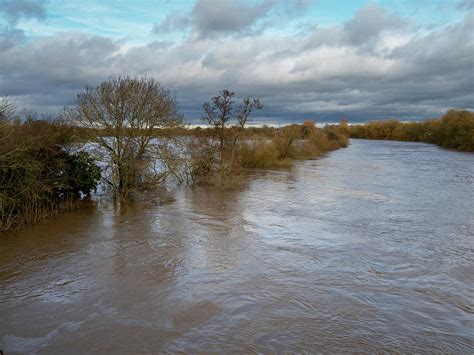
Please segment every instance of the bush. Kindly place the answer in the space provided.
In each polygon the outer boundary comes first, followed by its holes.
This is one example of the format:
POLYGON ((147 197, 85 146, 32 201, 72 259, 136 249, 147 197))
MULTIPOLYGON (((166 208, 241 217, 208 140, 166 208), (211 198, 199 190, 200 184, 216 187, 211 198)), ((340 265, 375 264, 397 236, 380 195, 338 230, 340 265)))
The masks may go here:
POLYGON ((317 128, 309 123, 301 125, 290 125, 277 130, 271 140, 252 140, 242 145, 240 149, 240 154, 243 168, 265 168, 291 166, 294 159, 310 159, 315 158, 331 150, 347 146, 348 142, 347 134, 336 126, 329 126, 322 129, 317 128))
POLYGON ((67 143, 71 143, 73 139, 69 128, 56 123, 29 120, 22 124, 13 125, 4 124, 0 126, 0 138, 2 142, 0 150, 0 230, 4 231, 17 228, 25 224, 35 223, 41 221, 63 209, 72 209, 84 196, 88 196, 95 189, 100 178, 100 168, 96 166, 93 159, 88 153, 80 152, 75 154, 67 152, 64 148, 67 143))
POLYGON ((275 142, 266 140, 253 140, 255 141, 243 143, 239 150, 242 168, 258 168, 263 169, 267 168, 291 166, 291 159, 287 158, 287 159, 281 157, 275 142))

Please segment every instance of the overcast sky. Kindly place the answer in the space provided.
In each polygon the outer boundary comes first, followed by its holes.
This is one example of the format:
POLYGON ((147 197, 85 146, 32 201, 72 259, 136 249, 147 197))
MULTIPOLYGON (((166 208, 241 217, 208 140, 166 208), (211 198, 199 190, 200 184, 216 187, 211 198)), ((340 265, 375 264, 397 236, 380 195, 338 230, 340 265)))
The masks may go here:
POLYGON ((218 0, 70 1, 0 0, 0 94, 15 99, 19 106, 42 113, 58 113, 63 106, 73 104, 76 95, 87 84, 95 85, 111 76, 124 75, 153 77, 175 92, 182 112, 189 122, 196 122, 202 114, 202 104, 224 87, 235 91, 238 96, 261 97, 264 107, 256 121, 285 123, 313 119, 319 122, 334 122, 345 116, 352 122, 381 118, 420 119, 440 116, 449 108, 474 108, 474 0, 392 0, 367 1, 359 0, 218 0))

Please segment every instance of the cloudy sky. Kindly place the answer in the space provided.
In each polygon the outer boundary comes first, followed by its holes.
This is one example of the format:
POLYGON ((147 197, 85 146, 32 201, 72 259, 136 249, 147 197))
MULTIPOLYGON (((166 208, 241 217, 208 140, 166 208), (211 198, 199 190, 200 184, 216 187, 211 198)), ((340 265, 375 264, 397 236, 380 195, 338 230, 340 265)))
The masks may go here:
POLYGON ((190 122, 196 122, 202 114, 202 104, 224 87, 233 90, 240 96, 259 96, 265 106, 257 120, 264 122, 298 122, 304 119, 314 119, 319 122, 334 122, 345 116, 352 122, 381 118, 420 119, 440 116, 449 108, 474 108, 474 0, 313 0, 174 0, 165 1, 86 0, 76 1, 0 0, 0 95, 8 95, 21 107, 43 113, 58 113, 63 106, 72 104, 77 93, 87 84, 95 85, 111 76, 125 75, 153 77, 175 92, 182 112, 190 122))

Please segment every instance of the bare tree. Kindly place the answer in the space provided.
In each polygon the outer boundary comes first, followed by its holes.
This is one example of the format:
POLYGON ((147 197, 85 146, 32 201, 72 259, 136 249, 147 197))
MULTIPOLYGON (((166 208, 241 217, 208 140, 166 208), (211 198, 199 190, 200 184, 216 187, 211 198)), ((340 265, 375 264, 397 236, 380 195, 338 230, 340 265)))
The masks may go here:
POLYGON ((16 109, 16 105, 13 101, 9 100, 7 96, 0 96, 0 123, 4 122, 2 123, 8 122, 12 119, 16 109))
POLYGON ((246 123, 250 120, 250 116, 253 111, 262 109, 263 107, 258 98, 245 98, 241 104, 234 108, 235 101, 234 100, 235 93, 228 90, 224 90, 218 95, 212 98, 211 102, 206 102, 203 106, 206 116, 202 118, 215 130, 217 136, 219 148, 219 170, 222 177, 226 171, 232 167, 234 161, 235 149, 238 143, 246 123))
POLYGON ((150 151, 150 143, 158 134, 157 129, 173 128, 181 124, 182 119, 178 112, 176 99, 155 80, 147 78, 132 78, 127 76, 107 80, 96 87, 86 86, 85 90, 77 96, 76 104, 72 111, 79 125, 94 132, 92 139, 98 144, 108 157, 111 164, 111 176, 107 181, 113 189, 114 195, 118 195, 122 198, 126 197, 132 188, 136 187, 150 151))

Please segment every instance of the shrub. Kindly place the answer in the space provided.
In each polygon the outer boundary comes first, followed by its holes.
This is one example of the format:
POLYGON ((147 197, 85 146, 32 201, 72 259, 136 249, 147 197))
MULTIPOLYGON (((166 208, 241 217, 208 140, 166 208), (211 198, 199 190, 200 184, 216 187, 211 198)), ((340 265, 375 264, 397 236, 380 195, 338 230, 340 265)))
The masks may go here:
POLYGON ((85 152, 73 153, 67 152, 64 148, 66 144, 71 142, 72 138, 68 127, 55 123, 28 120, 23 124, 19 125, 4 124, 0 126, 0 135, 2 142, 0 153, 0 230, 8 230, 17 228, 25 224, 37 223, 65 208, 73 208, 84 196, 88 196, 95 188, 100 178, 100 168, 96 166, 91 156, 85 152))

